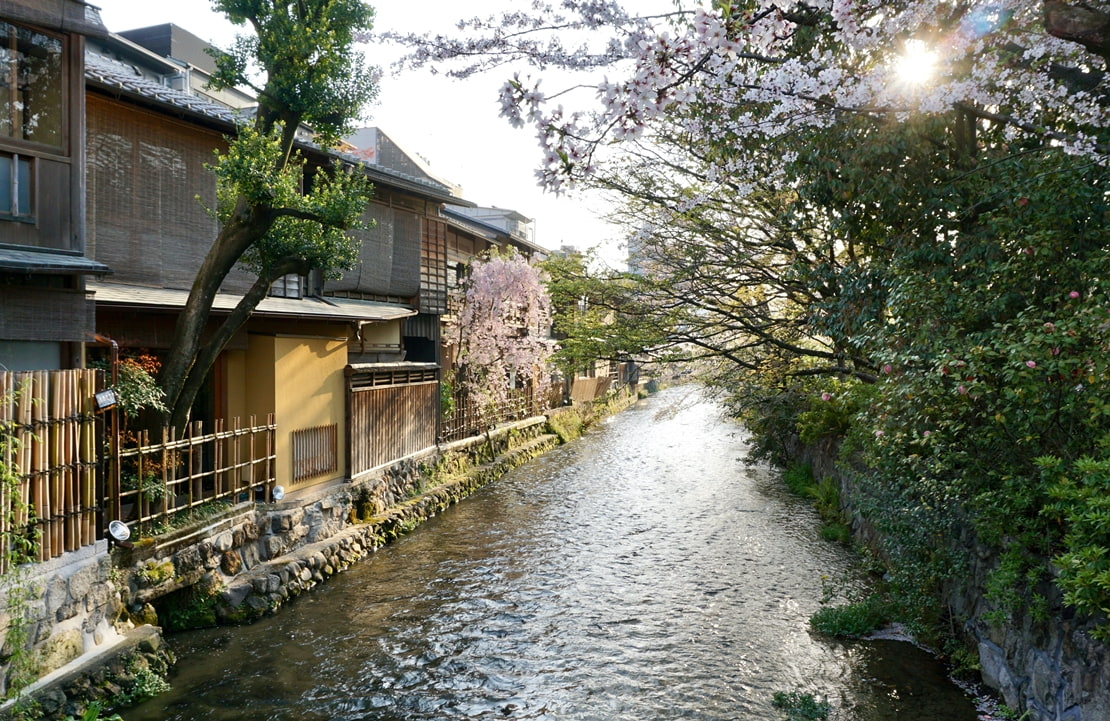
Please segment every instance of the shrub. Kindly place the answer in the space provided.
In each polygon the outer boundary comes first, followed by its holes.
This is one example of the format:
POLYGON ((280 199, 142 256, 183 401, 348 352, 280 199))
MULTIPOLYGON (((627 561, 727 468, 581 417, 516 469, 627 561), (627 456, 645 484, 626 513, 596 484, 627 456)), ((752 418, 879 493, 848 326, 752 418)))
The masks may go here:
POLYGON ((827 718, 833 709, 827 701, 817 701, 813 695, 797 691, 789 692, 774 692, 772 706, 785 712, 788 721, 819 721, 827 718))
POLYGON ((888 605, 879 595, 872 595, 858 601, 838 606, 825 606, 811 616, 810 624, 813 629, 821 633, 840 638, 858 638, 863 637, 888 624, 890 620, 890 610, 888 605))

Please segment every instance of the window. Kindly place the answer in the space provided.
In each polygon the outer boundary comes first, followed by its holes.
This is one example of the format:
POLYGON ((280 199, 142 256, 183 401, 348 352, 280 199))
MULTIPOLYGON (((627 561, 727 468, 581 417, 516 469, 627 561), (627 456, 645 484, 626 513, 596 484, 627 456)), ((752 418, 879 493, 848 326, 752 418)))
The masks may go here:
POLYGON ((63 143, 62 44, 60 39, 0 21, 0 137, 61 148, 63 143))
POLYGON ((298 299, 303 297, 303 277, 297 274, 291 274, 281 277, 272 283, 270 293, 271 296, 298 299))
POLYGON ((33 190, 32 159, 21 155, 0 152, 0 217, 12 218, 31 221, 34 215, 32 206, 33 190))

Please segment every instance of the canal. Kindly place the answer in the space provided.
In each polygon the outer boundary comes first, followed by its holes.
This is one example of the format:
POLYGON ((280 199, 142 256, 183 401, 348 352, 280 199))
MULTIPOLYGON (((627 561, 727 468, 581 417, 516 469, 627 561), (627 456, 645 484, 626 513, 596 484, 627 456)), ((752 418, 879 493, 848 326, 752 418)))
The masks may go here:
POLYGON ((816 517, 808 505, 785 492, 771 470, 746 466, 743 430, 720 415, 719 408, 687 387, 662 392, 603 423, 586 436, 518 469, 281 610, 279 614, 247 627, 205 630, 170 637, 179 661, 170 679, 173 690, 123 715, 126 721, 229 719, 389 721, 479 719, 619 720, 760 720, 785 718, 771 703, 775 691, 802 691, 830 700, 834 719, 858 721, 975 721, 975 706, 945 679, 943 668, 912 645, 887 641, 843 643, 811 632, 807 619, 820 605, 823 578, 860 578, 851 552, 818 538, 816 517))

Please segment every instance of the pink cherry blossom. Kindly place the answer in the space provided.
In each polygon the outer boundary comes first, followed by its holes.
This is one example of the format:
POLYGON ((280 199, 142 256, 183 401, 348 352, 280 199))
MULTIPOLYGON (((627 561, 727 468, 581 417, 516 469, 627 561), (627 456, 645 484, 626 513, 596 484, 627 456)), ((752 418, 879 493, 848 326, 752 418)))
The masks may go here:
POLYGON ((782 146, 775 142, 805 128, 833 125, 847 111, 903 117, 944 113, 954 108, 1007 128, 1011 135, 1054 143, 1074 154, 1105 157, 1105 128, 1110 125, 1110 105, 1073 78, 1103 64, 1100 48, 1050 5, 1009 0, 970 0, 964 4, 917 0, 894 3, 848 0, 757 2, 741 11, 735 4, 676 0, 672 10, 656 13, 642 10, 642 4, 615 0, 562 0, 460 21, 453 35, 384 35, 411 48, 395 69, 431 66, 451 77, 465 77, 487 70, 517 70, 500 91, 501 113, 514 126, 532 125, 539 139, 543 164, 535 173, 541 184, 554 191, 564 190, 618 157, 611 145, 636 144, 677 117, 684 117, 691 149, 715 144, 721 137, 735 138, 735 151, 711 161, 704 175, 741 189, 776 172, 794 156, 790 153, 761 153, 760 148, 782 146), (945 57, 928 84, 909 85, 897 76, 900 54, 910 39, 945 57), (522 66, 578 72, 565 88, 540 93, 537 81, 516 69, 522 66), (826 34, 822 41, 798 51, 799 18, 815 18, 826 34))
POLYGON ((539 271, 515 252, 505 255, 496 254, 472 260, 469 274, 456 299, 460 306, 458 313, 448 324, 448 338, 454 341, 460 386, 476 399, 482 409, 495 407, 507 401, 511 388, 530 382, 545 384, 548 377, 546 365, 551 352, 548 340, 551 314, 550 302, 539 271))

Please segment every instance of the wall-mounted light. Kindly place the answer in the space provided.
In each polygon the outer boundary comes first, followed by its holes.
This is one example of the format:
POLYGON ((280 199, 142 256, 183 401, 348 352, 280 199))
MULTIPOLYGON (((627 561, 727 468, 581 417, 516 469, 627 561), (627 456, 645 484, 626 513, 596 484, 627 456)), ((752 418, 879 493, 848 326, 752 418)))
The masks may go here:
POLYGON ((102 412, 110 409, 114 407, 118 404, 118 396, 117 391, 113 388, 109 388, 98 392, 94 396, 94 401, 97 412, 102 412))

